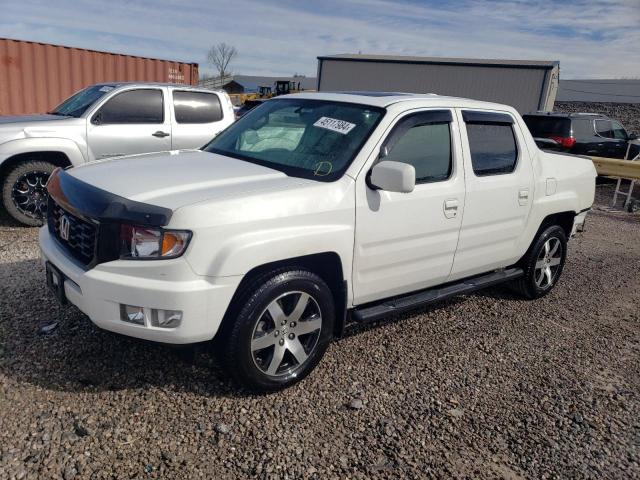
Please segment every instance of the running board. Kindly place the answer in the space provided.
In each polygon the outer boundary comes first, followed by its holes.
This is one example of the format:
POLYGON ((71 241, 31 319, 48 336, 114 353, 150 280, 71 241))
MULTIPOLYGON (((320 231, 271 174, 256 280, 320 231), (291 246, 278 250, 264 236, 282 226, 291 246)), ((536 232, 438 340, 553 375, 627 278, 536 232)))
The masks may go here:
POLYGON ((352 313, 352 319, 357 322, 369 322, 377 320, 392 314, 402 313, 412 309, 434 303, 455 296, 469 293, 521 277, 524 273, 521 268, 510 268, 470 278, 454 283, 409 294, 369 306, 356 307, 352 313))

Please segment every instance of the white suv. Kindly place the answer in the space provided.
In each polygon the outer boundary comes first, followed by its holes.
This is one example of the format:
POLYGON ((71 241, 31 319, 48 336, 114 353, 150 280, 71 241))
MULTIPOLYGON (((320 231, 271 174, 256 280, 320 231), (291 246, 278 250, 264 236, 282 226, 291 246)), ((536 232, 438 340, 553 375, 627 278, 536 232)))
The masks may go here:
POLYGON ((520 116, 508 106, 430 95, 312 93, 278 97, 248 113, 200 151, 178 151, 111 160, 53 173, 48 187, 51 197, 48 220, 39 237, 49 285, 61 301, 75 304, 99 327, 131 336, 161 342, 181 344, 213 340, 229 373, 244 385, 257 390, 276 390, 304 378, 319 361, 332 337, 341 335, 347 322, 363 322, 505 281, 529 299, 546 295, 559 279, 567 251, 567 239, 583 224, 594 197, 596 171, 590 159, 539 151, 520 116))

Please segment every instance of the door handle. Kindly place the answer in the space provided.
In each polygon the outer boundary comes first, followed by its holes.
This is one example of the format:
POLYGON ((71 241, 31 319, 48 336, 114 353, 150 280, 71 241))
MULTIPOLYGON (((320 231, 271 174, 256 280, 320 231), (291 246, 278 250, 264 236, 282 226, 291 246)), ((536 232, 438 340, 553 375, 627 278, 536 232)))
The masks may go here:
POLYGON ((527 204, 528 203, 529 195, 529 189, 521 189, 518 194, 518 200, 519 204, 523 206, 527 204))
POLYGON ((157 131, 153 133, 152 136, 159 138, 163 138, 168 136, 171 134, 161 131, 157 131))
POLYGON ((457 216, 458 210, 458 200, 456 199, 448 199, 444 201, 444 214, 446 218, 454 218, 457 216))

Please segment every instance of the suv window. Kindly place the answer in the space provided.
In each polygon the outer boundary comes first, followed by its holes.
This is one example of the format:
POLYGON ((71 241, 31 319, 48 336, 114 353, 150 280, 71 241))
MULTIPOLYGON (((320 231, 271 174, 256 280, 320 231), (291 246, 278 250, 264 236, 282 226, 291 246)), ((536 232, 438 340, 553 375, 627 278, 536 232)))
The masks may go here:
POLYGON ((211 123, 221 120, 223 117, 222 107, 218 95, 213 93, 182 91, 173 91, 173 101, 176 119, 177 123, 188 123, 192 124, 211 123))
POLYGON ((383 160, 395 161, 409 164, 414 166, 416 173, 416 183, 425 183, 446 180, 450 176, 452 169, 451 142, 450 128, 451 116, 449 111, 436 111, 409 116, 403 119, 396 125, 393 131, 385 142, 387 153, 383 160))
POLYGON ((570 118, 562 117, 546 116, 536 115, 525 115, 522 117, 533 137, 538 137, 547 138, 553 136, 566 137, 570 136, 571 124, 570 118))
POLYGON ((584 119, 577 119, 573 121, 572 127, 573 131, 573 136, 576 138, 582 138, 593 137, 593 133, 592 120, 584 119))
POLYGON ((518 151, 510 117, 506 115, 493 114, 497 120, 484 122, 481 119, 477 121, 466 121, 466 127, 469 143, 474 173, 478 176, 505 174, 513 172, 517 163, 518 151), (500 121, 499 117, 506 117, 504 121, 500 121))
POLYGON ((626 131, 623 126, 619 123, 614 121, 611 122, 612 128, 613 138, 618 139, 627 140, 628 136, 626 131))
POLYGON ((609 138, 614 138, 611 123, 609 120, 595 120, 595 127, 597 134, 602 137, 609 138))
POLYGON ((102 124, 160 124, 164 122, 164 117, 163 98, 162 91, 157 89, 140 89, 121 92, 109 100, 101 107, 99 111, 93 118, 93 123, 102 124))

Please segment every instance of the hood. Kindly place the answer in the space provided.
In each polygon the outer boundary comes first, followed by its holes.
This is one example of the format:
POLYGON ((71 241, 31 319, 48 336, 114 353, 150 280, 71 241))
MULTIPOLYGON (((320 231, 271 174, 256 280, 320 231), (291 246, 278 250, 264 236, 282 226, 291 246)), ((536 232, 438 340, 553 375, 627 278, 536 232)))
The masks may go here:
POLYGON ((129 156, 95 162, 71 169, 68 173, 79 180, 116 195, 135 201, 154 205, 174 210, 184 206, 200 202, 290 188, 313 181, 294 177, 290 177, 279 171, 241 160, 198 150, 188 150, 129 156))
POLYGON ((41 114, 43 115, 32 115, 10 116, 0 116, 0 126, 6 124, 22 123, 26 123, 30 124, 35 122, 50 121, 54 121, 67 119, 72 117, 56 115, 41 114))

